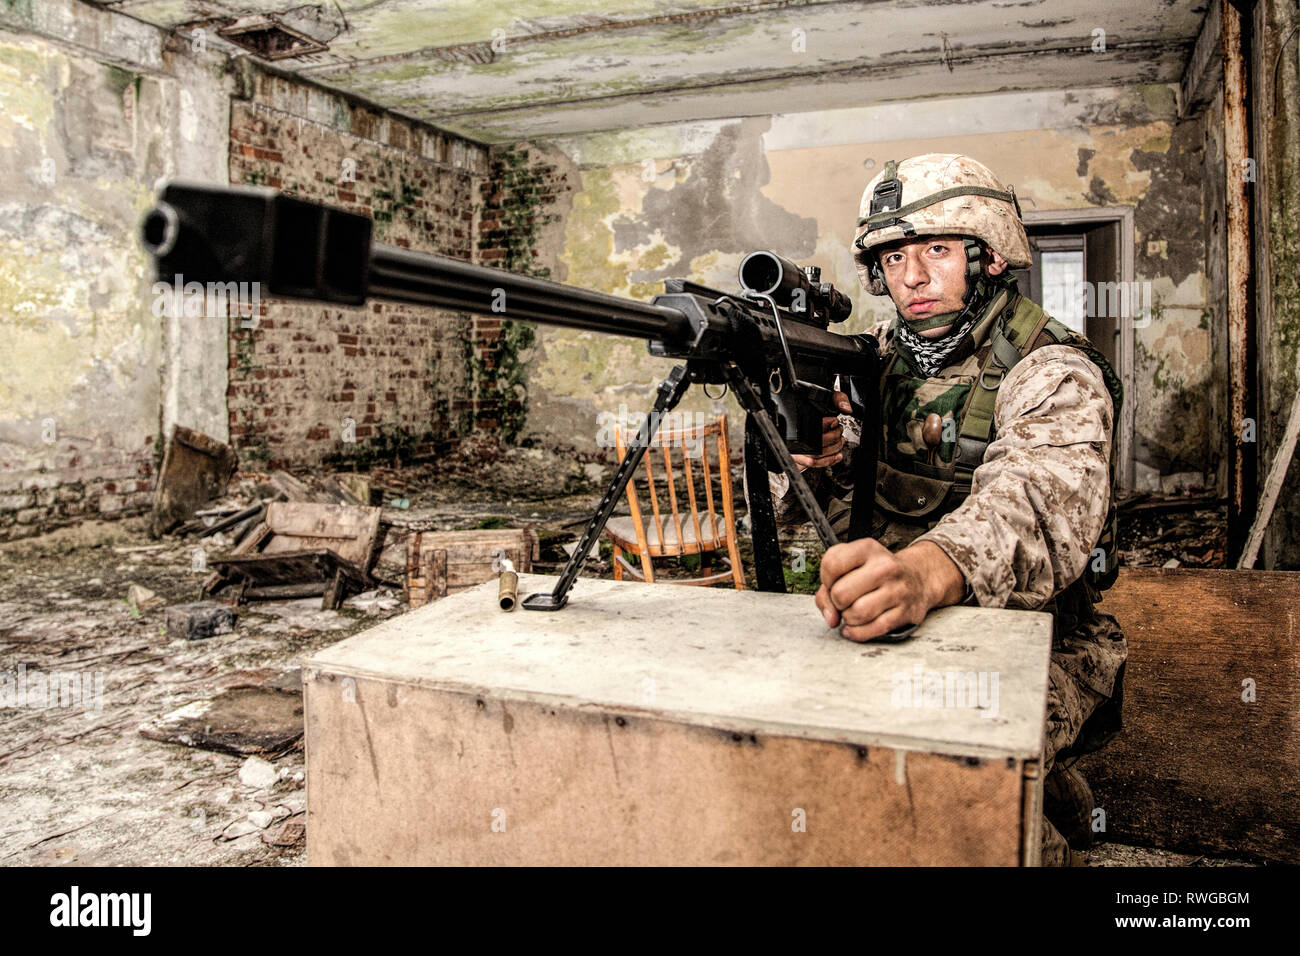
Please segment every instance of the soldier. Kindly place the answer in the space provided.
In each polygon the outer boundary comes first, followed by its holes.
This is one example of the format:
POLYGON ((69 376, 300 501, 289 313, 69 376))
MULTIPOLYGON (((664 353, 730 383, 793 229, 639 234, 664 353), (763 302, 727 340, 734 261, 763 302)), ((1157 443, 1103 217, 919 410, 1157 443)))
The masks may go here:
MULTIPOLYGON (((1099 747, 1118 732, 1126 642, 1115 619, 1094 607, 1116 575, 1113 426, 1121 401, 1121 386, 1111 367, 1086 338, 1068 329, 1019 292, 1009 269, 1027 267, 1032 259, 1014 190, 1005 188, 987 167, 964 155, 930 154, 888 164, 863 193, 855 255, 861 281, 872 294, 892 297, 897 317, 874 330, 882 343, 882 441, 873 535, 831 548, 823 558, 817 604, 828 624, 853 641, 869 641, 903 625, 919 623, 932 608, 961 603, 1051 611, 1055 617, 1045 739, 1044 864, 1075 862, 1092 837, 1092 795, 1081 775, 1066 764, 1099 747)), ((853 418, 826 418, 822 456, 795 456, 838 533, 847 528, 852 497, 849 458, 855 443, 853 418)), ((787 520, 801 513, 784 476, 772 476, 777 518, 787 520)))

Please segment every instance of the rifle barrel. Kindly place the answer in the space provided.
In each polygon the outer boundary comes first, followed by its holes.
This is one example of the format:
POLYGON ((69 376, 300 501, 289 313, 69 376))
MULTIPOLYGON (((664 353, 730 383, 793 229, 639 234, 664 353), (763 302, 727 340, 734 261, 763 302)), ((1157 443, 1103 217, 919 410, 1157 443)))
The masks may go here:
POLYGON ((142 245, 155 257, 159 280, 185 279, 200 282, 259 282, 263 294, 358 306, 371 297, 651 340, 671 342, 694 337, 690 318, 680 310, 578 288, 447 257, 373 242, 370 218, 259 187, 228 187, 173 181, 161 190, 157 204, 142 221, 142 245))
POLYGON ((366 290, 370 296, 509 319, 517 319, 646 339, 672 340, 689 332, 689 319, 679 310, 578 288, 541 278, 520 275, 443 256, 422 253, 383 244, 373 244, 366 290))

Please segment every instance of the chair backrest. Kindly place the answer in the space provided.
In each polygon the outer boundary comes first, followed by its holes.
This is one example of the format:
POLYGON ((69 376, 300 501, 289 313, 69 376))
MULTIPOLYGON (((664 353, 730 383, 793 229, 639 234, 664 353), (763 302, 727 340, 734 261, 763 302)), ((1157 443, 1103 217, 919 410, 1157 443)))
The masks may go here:
MULTIPOLYGON (((735 524, 730 467, 730 454, 726 414, 720 414, 714 421, 688 428, 659 430, 643 457, 641 469, 644 473, 644 492, 649 500, 653 522, 660 542, 666 541, 663 521, 672 520, 677 542, 692 541, 691 534, 683 535, 683 520, 689 522, 695 545, 688 544, 678 552, 686 554, 719 549, 724 546, 717 534, 735 524), (719 484, 719 493, 715 499, 714 484, 719 484), (721 504, 721 517, 716 508, 721 504)), ((637 489, 640 479, 634 474, 626 492, 632 517, 638 526, 645 527, 637 489)), ((616 427, 615 438, 619 462, 625 457, 627 440, 636 432, 616 427)))

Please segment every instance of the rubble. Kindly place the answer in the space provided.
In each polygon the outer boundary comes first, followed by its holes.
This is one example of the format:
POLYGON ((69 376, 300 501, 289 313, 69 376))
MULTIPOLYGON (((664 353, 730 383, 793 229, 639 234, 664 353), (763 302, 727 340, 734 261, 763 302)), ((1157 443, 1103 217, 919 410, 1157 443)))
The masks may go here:
POLYGON ((167 609, 165 616, 167 636, 173 640, 199 640, 233 631, 236 617, 234 610, 227 605, 216 602, 200 602, 174 606, 167 609))
POLYGON ((145 612, 166 605, 166 600, 151 590, 140 585, 132 583, 128 589, 126 600, 133 612, 138 616, 145 612))
POLYGON ((168 532, 192 517, 194 510, 201 508, 223 493, 236 466, 236 453, 227 445, 199 432, 175 424, 166 446, 150 518, 150 533, 155 537, 168 532))
POLYGON ((1221 568, 1225 566, 1227 545, 1227 526, 1226 505, 1213 496, 1161 496, 1142 494, 1120 501, 1118 514, 1121 560, 1125 567, 1160 567, 1221 568))
POLYGON ((266 789, 275 784, 279 778, 275 766, 268 761, 256 756, 249 756, 239 770, 239 780, 246 786, 256 790, 266 789))
POLYGON ((368 616, 381 615, 399 608, 403 605, 402 600, 383 589, 376 589, 353 596, 343 603, 343 607, 364 612, 368 616))
POLYGON ((322 609, 337 609, 349 591, 357 591, 374 582, 368 571, 374 560, 380 521, 380 509, 304 502, 271 502, 266 508, 264 521, 250 531, 231 554, 211 561, 214 572, 203 585, 205 598, 234 586, 234 601, 273 600, 322 595, 322 609))

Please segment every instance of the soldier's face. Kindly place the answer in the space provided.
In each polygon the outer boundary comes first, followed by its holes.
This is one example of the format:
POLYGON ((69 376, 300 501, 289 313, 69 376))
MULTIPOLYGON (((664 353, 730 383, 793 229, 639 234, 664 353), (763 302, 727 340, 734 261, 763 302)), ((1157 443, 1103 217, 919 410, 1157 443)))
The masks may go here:
MULTIPOLYGON (((924 237, 885 246, 879 256, 888 290, 901 315, 907 320, 921 320, 933 315, 959 311, 964 307, 963 298, 966 291, 966 259, 963 239, 955 237, 924 237)), ((925 338, 939 338, 951 330, 951 324, 918 333, 925 338)))

